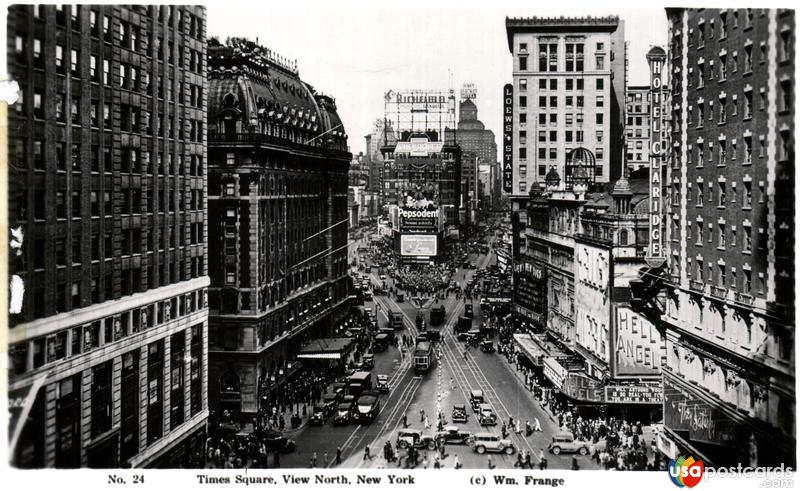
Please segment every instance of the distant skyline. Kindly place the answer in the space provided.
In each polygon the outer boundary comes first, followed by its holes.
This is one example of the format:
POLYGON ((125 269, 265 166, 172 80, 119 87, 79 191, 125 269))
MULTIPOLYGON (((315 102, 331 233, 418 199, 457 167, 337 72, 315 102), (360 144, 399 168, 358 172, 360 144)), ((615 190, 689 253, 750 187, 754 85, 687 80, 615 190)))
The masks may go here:
POLYGON ((452 1, 438 2, 434 6, 413 0, 398 7, 354 1, 338 1, 334 6, 303 0, 298 0, 288 4, 251 4, 240 2, 211 2, 208 6, 208 36, 218 36, 222 42, 228 37, 247 37, 287 58, 297 60, 300 77, 318 91, 334 97, 346 130, 351 151, 356 154, 365 150, 364 136, 370 132, 375 119, 383 117, 383 94, 390 89, 448 89, 450 69, 457 96, 462 83, 475 83, 477 90, 478 117, 494 132, 498 143, 501 129, 502 87, 511 80, 512 57, 508 49, 505 25, 505 17, 564 17, 618 15, 624 22, 626 40, 629 44, 629 85, 648 84, 648 69, 644 54, 654 45, 666 46, 667 22, 663 6, 635 10, 621 7, 601 7, 571 3, 559 9, 543 8, 540 3, 502 1, 464 6, 452 1))

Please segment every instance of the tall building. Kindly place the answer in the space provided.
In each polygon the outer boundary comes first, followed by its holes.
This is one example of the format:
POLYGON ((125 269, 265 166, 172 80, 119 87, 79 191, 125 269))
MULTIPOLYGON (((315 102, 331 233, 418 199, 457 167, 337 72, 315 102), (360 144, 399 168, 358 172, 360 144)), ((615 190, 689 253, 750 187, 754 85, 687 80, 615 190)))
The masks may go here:
POLYGON ((8 10, 9 72, 20 83, 21 97, 9 112, 9 224, 17 240, 11 250, 10 269, 14 284, 24 285, 12 299, 9 338, 9 399, 19 402, 11 408, 11 463, 22 468, 133 467, 202 465, 207 411, 207 334, 205 220, 205 123, 206 117, 205 8, 188 6, 15 5, 8 10))
POLYGON ((521 244, 520 240, 525 224, 525 211, 529 191, 535 187, 543 187, 549 169, 554 168, 568 186, 572 183, 571 169, 566 164, 572 151, 580 148, 590 151, 596 163, 588 172, 591 184, 612 182, 621 175, 625 72, 624 23, 617 17, 554 18, 506 18, 506 30, 509 50, 513 58, 513 131, 510 136, 512 148, 512 170, 509 195, 511 199, 515 240, 514 253, 518 253, 521 244))
POLYGON ((628 171, 635 171, 649 166, 650 130, 650 120, 651 106, 650 102, 651 94, 649 86, 628 86, 626 97, 626 120, 625 131, 626 153, 625 160, 628 171))
POLYGON ((478 208, 479 196, 478 170, 481 165, 495 166, 497 161, 497 147, 493 131, 485 128, 484 124, 479 120, 477 108, 471 97, 461 101, 459 105, 459 119, 456 134, 456 140, 462 151, 462 183, 463 207, 465 211, 465 217, 471 224, 474 220, 474 212, 478 208))
POLYGON ((365 148, 366 148, 364 160, 368 169, 368 190, 382 194, 384 189, 383 182, 383 175, 384 167, 381 149, 384 145, 392 144, 396 141, 396 137, 392 128, 391 122, 384 119, 376 119, 371 133, 365 136, 365 148))
POLYGON ((219 414, 252 415, 286 401, 283 391, 286 384, 305 371, 314 360, 298 360, 299 352, 307 342, 330 335, 336 317, 345 314, 347 297, 348 169, 352 156, 347 150, 347 137, 333 98, 319 93, 299 77, 297 67, 270 50, 244 39, 233 39, 225 46, 212 38, 208 51, 209 81, 209 137, 208 208, 210 280, 209 399, 219 414))
POLYGON ((667 9, 670 30, 666 72, 670 78, 668 114, 670 125, 665 185, 666 265, 642 277, 643 288, 637 295, 654 318, 659 318, 666 331, 668 361, 664 369, 664 433, 658 446, 669 456, 689 453, 713 466, 795 466, 796 433, 794 299, 794 123, 795 19, 793 9, 667 9), (653 301, 653 291, 665 291, 659 302, 653 301))

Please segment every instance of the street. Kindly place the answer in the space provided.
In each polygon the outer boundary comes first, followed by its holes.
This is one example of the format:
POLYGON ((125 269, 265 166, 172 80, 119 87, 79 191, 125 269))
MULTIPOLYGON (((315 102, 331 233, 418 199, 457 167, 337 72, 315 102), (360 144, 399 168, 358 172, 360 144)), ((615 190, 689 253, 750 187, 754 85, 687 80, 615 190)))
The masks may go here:
MULTIPOLYGON (((302 427, 292 436, 297 442, 297 452, 283 456, 281 464, 287 467, 309 467, 313 454, 317 453, 317 467, 324 467, 327 452, 329 467, 333 467, 337 446, 342 452, 342 468, 379 468, 397 466, 398 462, 389 463, 383 458, 382 449, 387 441, 396 446, 397 434, 405 414, 410 428, 422 430, 423 434, 435 434, 436 413, 441 410, 447 423, 451 415, 453 404, 465 404, 468 408, 468 422, 457 426, 472 433, 488 432, 500 435, 500 426, 512 417, 519 422, 522 433, 517 434, 513 426, 509 426, 509 437, 516 450, 513 455, 495 454, 478 455, 465 445, 448 445, 440 466, 444 468, 453 467, 456 457, 464 468, 487 468, 490 456, 493 464, 500 468, 513 468, 517 459, 517 453, 524 450, 531 454, 532 465, 538 466, 540 451, 544 451, 550 468, 568 469, 572 463, 572 455, 552 455, 547 452, 547 446, 558 429, 555 419, 541 407, 524 385, 513 366, 497 353, 485 353, 473 348, 465 349, 465 344, 456 340, 453 329, 463 311, 463 301, 449 294, 441 303, 446 308, 446 318, 442 329, 443 341, 436 347, 442 354, 432 372, 419 375, 414 374, 411 353, 402 354, 393 344, 387 351, 375 355, 375 366, 371 373, 389 375, 390 393, 381 397, 381 411, 375 420, 369 424, 334 426, 331 420, 321 427, 302 427), (469 392, 479 388, 498 416, 498 425, 491 427, 480 426, 469 407, 469 392), (542 430, 527 437, 523 434, 525 420, 533 422, 535 417, 539 420, 542 430), (432 427, 424 429, 421 412, 428 416, 432 427), (371 459, 364 458, 366 446, 370 448, 371 459)), ((377 296, 365 305, 365 309, 377 309, 379 326, 388 325, 387 311, 401 311, 405 328, 396 334, 418 335, 415 323, 417 308, 409 301, 399 302, 387 296, 377 296)), ((599 467, 587 456, 577 456, 580 468, 594 469, 599 467)), ((485 267, 491 262, 493 253, 474 256, 479 268, 485 267)), ((467 282, 475 270, 458 268, 454 277, 467 282)), ((473 326, 480 325, 484 315, 476 301, 473 326)), ((433 450, 426 459, 424 450, 419 465, 427 460, 429 467, 433 467, 433 450)), ((377 273, 371 272, 372 280, 379 285, 382 281, 377 273)), ((393 279, 387 278, 387 286, 393 286, 393 279)))

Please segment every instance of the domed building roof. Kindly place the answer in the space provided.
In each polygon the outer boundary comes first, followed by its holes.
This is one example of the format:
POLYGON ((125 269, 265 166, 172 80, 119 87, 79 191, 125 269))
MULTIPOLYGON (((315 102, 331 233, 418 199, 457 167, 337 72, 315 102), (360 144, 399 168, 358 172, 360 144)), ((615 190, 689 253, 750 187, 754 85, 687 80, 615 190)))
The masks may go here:
POLYGON ((617 180, 614 186, 612 191, 612 195, 620 196, 627 195, 633 195, 630 184, 626 177, 622 177, 617 180))
POLYGON ((545 177, 545 181, 547 182, 554 181, 560 181, 560 177, 557 171, 554 166, 551 166, 545 177))
POLYGON ((301 80, 294 63, 282 58, 270 50, 245 39, 232 39, 225 45, 210 45, 208 49, 208 71, 209 85, 208 112, 209 130, 213 131, 219 120, 233 116, 248 130, 257 127, 260 121, 288 127, 309 135, 318 135, 324 133, 334 139, 345 140, 346 134, 336 110, 335 101, 330 97, 316 93, 312 86, 301 80))
POLYGON ((662 47, 658 46, 653 46, 648 52, 646 56, 647 58, 654 57, 666 57, 666 53, 662 47))
POLYGON ((594 167, 596 160, 594 154, 589 150, 583 147, 578 147, 568 154, 567 157, 566 162, 568 166, 579 166, 583 167, 585 166, 594 167))

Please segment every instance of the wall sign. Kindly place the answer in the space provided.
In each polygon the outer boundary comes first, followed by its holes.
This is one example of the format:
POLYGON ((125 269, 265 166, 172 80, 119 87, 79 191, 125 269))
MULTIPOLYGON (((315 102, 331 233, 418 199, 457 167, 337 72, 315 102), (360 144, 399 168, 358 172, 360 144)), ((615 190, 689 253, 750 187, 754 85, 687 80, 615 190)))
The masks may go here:
POLYGON ((503 188, 504 192, 511 193, 513 190, 513 108, 514 97, 513 84, 505 84, 503 91, 503 172, 503 188))

